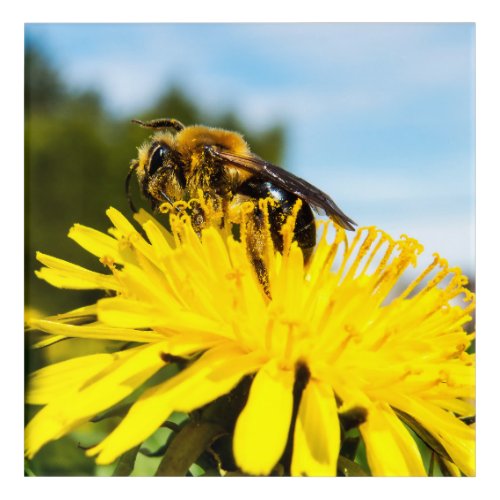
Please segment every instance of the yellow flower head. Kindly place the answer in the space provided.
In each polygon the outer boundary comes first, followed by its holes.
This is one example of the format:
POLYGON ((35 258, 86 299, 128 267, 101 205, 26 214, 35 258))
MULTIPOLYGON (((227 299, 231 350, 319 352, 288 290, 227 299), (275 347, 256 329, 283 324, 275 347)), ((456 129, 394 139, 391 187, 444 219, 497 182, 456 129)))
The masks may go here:
POLYGON ((405 289, 400 289, 401 275, 414 264, 422 249, 418 242, 405 236, 396 241, 376 228, 360 228, 350 243, 343 229, 321 222, 319 244, 306 267, 301 250, 293 240, 293 216, 283 228, 285 248, 281 254, 266 246, 267 291, 258 279, 244 244, 232 235, 231 228, 205 227, 199 234, 182 212, 170 217, 171 233, 143 211, 136 216, 142 228, 141 233, 114 208, 106 212, 114 226, 109 235, 75 224, 68 236, 98 258, 109 272, 97 273, 41 253, 37 257, 44 267, 36 274, 53 285, 62 288, 107 290, 113 292, 95 304, 61 316, 31 321, 32 326, 56 336, 121 340, 138 344, 118 352, 78 357, 40 369, 31 375, 27 402, 44 406, 26 427, 26 454, 31 458, 46 442, 59 438, 127 397, 171 360, 181 356, 190 362, 175 376, 142 392, 118 426, 101 442, 86 452, 105 465, 150 437, 174 411, 190 413, 231 392, 245 376, 252 376, 248 397, 236 421, 233 438, 234 458, 243 472, 256 475, 269 475, 292 442, 290 470, 291 475, 336 475, 346 415, 356 415, 372 475, 425 475, 422 457, 408 426, 424 433, 434 450, 465 474, 474 475, 474 430, 461 419, 474 414, 474 356, 466 352, 473 337, 463 329, 473 307, 473 296, 464 287, 466 279, 439 257, 405 289), (79 326, 72 323, 72 318, 90 314, 96 315, 96 322, 79 326))

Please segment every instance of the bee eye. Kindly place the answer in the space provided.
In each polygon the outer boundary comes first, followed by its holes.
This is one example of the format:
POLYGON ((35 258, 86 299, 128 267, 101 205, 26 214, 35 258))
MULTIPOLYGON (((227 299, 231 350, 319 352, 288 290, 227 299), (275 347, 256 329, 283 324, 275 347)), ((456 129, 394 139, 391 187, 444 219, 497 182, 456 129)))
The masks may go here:
POLYGON ((156 148, 151 157, 149 165, 149 175, 154 175, 159 168, 163 165, 165 157, 166 157, 168 150, 167 146, 161 145, 156 148))

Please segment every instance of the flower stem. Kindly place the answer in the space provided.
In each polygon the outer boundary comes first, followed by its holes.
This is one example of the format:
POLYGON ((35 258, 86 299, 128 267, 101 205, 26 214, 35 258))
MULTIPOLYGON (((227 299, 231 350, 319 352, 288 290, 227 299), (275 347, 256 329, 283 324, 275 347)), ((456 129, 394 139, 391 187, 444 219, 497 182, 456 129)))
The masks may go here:
POLYGON ((223 427, 212 422, 189 420, 187 422, 173 439, 168 448, 161 462, 155 475, 158 476, 185 476, 190 467, 207 448, 218 438, 226 432, 223 427))

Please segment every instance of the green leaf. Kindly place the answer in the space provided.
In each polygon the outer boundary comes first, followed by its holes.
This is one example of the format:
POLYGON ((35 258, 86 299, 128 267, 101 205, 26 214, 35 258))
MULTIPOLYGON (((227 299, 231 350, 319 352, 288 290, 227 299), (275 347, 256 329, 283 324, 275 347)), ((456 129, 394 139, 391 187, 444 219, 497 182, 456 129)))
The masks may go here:
POLYGON ((337 466, 337 470, 339 475, 346 477, 364 477, 369 476, 360 465, 353 461, 346 458, 342 456, 339 456, 337 466))
POLYGON ((117 477, 130 476, 134 468, 135 462, 140 446, 136 446, 136 447, 128 451, 120 457, 115 470, 113 476, 117 477))

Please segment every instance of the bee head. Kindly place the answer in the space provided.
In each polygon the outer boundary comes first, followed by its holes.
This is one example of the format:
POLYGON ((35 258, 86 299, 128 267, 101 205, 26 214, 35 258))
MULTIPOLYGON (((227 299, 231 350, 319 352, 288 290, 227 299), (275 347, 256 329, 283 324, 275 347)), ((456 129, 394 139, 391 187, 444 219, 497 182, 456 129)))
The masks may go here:
MULTIPOLYGON (((173 156, 174 152, 170 146, 163 140, 158 137, 154 137, 152 142, 148 141, 138 148, 138 157, 131 162, 125 183, 127 199, 130 207, 133 212, 138 212, 132 200, 130 180, 135 172, 142 192, 147 197, 149 185, 167 172, 172 166, 174 161, 173 156)), ((167 133, 157 135, 165 136, 170 134, 167 133)), ((168 137, 162 137, 162 139, 168 139, 168 137)))

